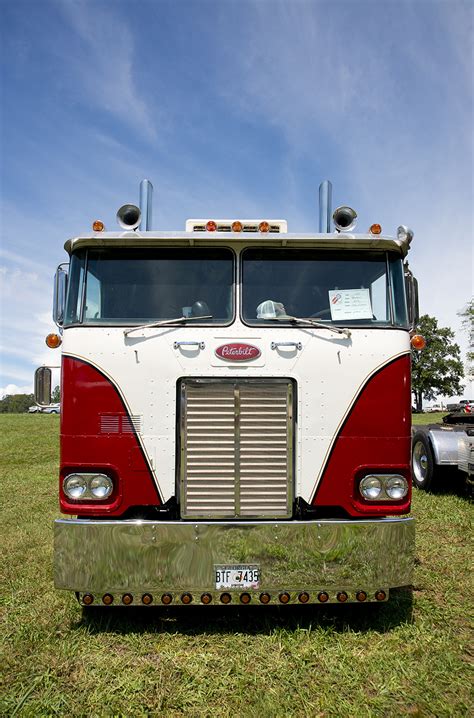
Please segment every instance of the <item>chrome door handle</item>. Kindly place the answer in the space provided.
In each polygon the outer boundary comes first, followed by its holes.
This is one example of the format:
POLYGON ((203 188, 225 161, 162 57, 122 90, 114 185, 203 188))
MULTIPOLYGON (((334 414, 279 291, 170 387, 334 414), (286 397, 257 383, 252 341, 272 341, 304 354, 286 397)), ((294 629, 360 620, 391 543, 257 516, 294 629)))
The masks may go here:
POLYGON ((295 342, 289 341, 291 342, 271 342, 271 349, 274 350, 278 348, 279 347, 293 347, 297 350, 302 350, 302 343, 300 342, 295 342))
POLYGON ((198 342, 200 341, 175 341, 173 347, 174 345, 174 349, 177 349, 182 346, 196 346, 200 349, 203 350, 205 347, 205 343, 204 341, 198 342))

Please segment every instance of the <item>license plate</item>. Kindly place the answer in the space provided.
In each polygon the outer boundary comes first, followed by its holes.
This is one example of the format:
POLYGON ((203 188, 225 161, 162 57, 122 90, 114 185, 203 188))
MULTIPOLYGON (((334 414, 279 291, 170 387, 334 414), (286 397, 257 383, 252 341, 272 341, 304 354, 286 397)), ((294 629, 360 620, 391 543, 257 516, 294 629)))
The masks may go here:
POLYGON ((215 582, 216 590, 227 588, 237 588, 258 589, 260 581, 260 568, 256 565, 215 565, 215 582))

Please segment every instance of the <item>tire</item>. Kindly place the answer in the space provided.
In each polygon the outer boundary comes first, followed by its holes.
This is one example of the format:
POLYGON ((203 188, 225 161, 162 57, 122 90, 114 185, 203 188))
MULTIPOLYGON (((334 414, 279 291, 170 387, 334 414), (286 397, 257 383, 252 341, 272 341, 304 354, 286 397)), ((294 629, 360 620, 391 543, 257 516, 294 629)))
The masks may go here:
POLYGON ((433 490, 437 472, 437 469, 431 444, 426 434, 420 432, 416 432, 413 438, 412 445, 412 470, 413 482, 418 489, 428 491, 433 490))

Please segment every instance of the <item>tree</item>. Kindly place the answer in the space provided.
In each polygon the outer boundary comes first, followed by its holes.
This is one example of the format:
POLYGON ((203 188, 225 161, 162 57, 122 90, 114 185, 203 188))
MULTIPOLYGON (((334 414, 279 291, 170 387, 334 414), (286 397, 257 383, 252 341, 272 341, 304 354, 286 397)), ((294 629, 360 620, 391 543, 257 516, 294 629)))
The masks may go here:
POLYGON ((13 395, 5 395, 0 401, 0 413, 22 413, 28 411, 28 407, 35 403, 33 394, 15 394, 13 395))
POLYGON ((474 298, 471 298, 463 310, 458 313, 458 316, 462 317, 462 327, 467 332, 468 338, 468 350, 466 355, 467 363, 466 369, 468 377, 472 377, 474 380, 474 298))
POLYGON ((60 388, 58 384, 54 389, 52 393, 51 400, 52 403, 59 403, 60 401, 60 388))
POLYGON ((423 335, 426 341, 426 347, 421 352, 412 350, 412 390, 415 396, 416 407, 418 411, 422 411, 423 399, 431 400, 436 399, 438 395, 460 394, 462 390, 461 380, 464 375, 463 365, 460 356, 460 346, 453 342, 454 332, 449 328, 439 328, 436 318, 424 314, 420 319, 418 325, 418 332, 423 335))

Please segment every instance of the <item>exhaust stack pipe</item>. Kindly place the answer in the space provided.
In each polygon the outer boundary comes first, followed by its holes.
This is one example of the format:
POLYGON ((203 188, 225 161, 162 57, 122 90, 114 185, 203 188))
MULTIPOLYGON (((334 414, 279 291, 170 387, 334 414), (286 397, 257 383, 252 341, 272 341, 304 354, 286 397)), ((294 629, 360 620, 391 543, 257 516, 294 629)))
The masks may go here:
POLYGON ((330 181, 326 180, 319 185, 319 233, 329 233, 330 231, 332 199, 332 185, 330 181))
POLYGON ((124 204, 117 212, 117 221, 120 227, 127 230, 135 230, 139 226, 141 219, 141 212, 139 208, 135 205, 131 204, 124 204))
POLYGON ((140 184, 140 198, 139 202, 142 220, 139 225, 139 229, 145 231, 151 230, 152 216, 152 204, 153 184, 147 179, 143 179, 140 184))

